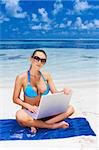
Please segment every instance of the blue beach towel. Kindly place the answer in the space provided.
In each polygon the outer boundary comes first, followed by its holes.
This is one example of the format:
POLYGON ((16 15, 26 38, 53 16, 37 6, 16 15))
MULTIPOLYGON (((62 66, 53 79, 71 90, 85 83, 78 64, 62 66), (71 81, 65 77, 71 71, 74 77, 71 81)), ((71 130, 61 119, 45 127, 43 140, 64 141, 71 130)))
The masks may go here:
POLYGON ((0 140, 38 140, 49 139, 53 139, 66 138, 78 136, 90 136, 88 135, 96 136, 96 135, 92 129, 91 128, 88 121, 84 118, 69 118, 64 120, 70 124, 70 127, 66 129, 61 129, 63 128, 51 130, 52 129, 38 129, 38 132, 35 134, 31 133, 30 128, 26 127, 23 127, 19 125, 15 119, 6 119, 0 120, 0 140))

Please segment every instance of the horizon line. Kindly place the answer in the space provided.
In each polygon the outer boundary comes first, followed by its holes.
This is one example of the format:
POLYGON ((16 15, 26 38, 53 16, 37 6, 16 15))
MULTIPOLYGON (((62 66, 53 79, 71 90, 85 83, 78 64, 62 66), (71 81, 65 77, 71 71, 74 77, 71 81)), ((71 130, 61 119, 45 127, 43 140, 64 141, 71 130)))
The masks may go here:
POLYGON ((0 39, 0 41, 4 41, 9 40, 9 41, 13 40, 11 41, 16 40, 21 40, 19 41, 23 40, 25 41, 34 40, 99 40, 99 38, 94 39, 96 38, 92 39, 93 38, 71 38, 69 39, 0 39))

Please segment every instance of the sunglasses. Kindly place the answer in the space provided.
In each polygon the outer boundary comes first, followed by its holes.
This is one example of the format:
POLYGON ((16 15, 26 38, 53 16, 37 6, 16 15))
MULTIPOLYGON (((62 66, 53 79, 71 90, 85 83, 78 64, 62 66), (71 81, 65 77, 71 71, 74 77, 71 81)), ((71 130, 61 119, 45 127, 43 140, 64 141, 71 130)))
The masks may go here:
POLYGON ((41 62, 41 63, 45 64, 46 63, 46 59, 41 58, 37 56, 32 57, 39 62, 40 60, 41 62))

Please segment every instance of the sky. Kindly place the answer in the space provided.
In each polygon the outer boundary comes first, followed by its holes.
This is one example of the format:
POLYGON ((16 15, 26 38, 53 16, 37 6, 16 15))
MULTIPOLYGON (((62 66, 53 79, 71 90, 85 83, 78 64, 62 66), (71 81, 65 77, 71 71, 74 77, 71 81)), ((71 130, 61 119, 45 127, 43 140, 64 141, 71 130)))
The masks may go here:
POLYGON ((0 39, 3 40, 11 40, 15 39, 19 40, 26 39, 28 40, 33 39, 87 39, 85 38, 92 39, 99 39, 99 0, 0 0, 0 39))

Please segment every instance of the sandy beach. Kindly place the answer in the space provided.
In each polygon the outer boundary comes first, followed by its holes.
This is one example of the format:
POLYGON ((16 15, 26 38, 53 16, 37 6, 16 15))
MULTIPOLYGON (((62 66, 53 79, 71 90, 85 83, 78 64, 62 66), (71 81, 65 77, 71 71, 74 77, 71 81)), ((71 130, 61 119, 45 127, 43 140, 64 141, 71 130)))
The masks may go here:
MULTIPOLYGON (((99 116, 99 112, 98 108, 99 104, 98 102, 99 94, 99 90, 98 78, 99 74, 98 67, 98 59, 99 54, 97 49, 81 49, 77 48, 73 49, 64 49, 66 48, 53 49, 48 48, 46 49, 48 56, 48 61, 44 69, 48 71, 47 72, 51 73, 54 82, 57 89, 61 89, 66 86, 71 88, 73 92, 71 102, 75 109, 75 113, 72 117, 82 117, 86 118, 89 122, 91 127, 96 134, 97 135, 96 137, 92 136, 81 136, 69 138, 53 140, 21 141, 0 141, 0 146, 5 149, 9 147, 9 149, 14 148, 18 148, 23 147, 27 149, 28 147, 31 149, 35 147, 35 149, 59 149, 59 150, 68 148, 68 150, 97 150, 99 147, 97 140, 98 136, 99 116), (64 55, 61 54, 61 51, 64 52, 64 55), (61 59, 57 59, 59 55, 61 59)), ((28 60, 31 55, 33 51, 32 49, 28 50, 28 55, 25 49, 20 50, 16 49, 6 49, 5 51, 1 50, 1 59, 0 66, 1 64, 0 85, 0 107, 1 105, 0 112, 0 119, 15 119, 15 114, 18 109, 21 107, 13 103, 12 99, 14 82, 17 75, 29 69, 30 65, 30 61, 28 60)), ((29 46, 27 45, 25 44, 25 46, 29 46)))
MULTIPOLYGON (((99 147, 98 142, 98 134, 99 130, 98 129, 99 125, 99 121, 98 98, 99 96, 98 85, 94 86, 96 87, 89 86, 91 87, 85 86, 87 87, 71 88, 73 89, 73 93, 71 101, 72 104, 75 108, 75 114, 71 117, 85 117, 89 122, 91 127, 96 134, 97 135, 96 137, 90 136, 81 136, 70 138, 54 140, 50 140, 28 141, 0 141, 0 147, 3 149, 9 148, 10 149, 14 147, 14 149, 17 148, 21 147, 26 149, 28 148, 33 149, 31 148, 35 147, 35 149, 54 149, 64 150, 67 146, 68 148, 68 150, 98 150, 99 147)), ((13 103, 12 98, 13 89, 9 88, 2 88, 0 94, 0 96, 2 100, 0 103, 1 107, 2 106, 0 110, 0 119, 8 119, 15 118, 15 113, 20 107, 13 103)))

